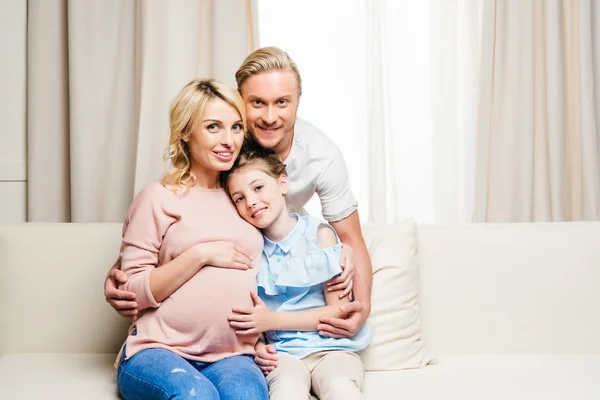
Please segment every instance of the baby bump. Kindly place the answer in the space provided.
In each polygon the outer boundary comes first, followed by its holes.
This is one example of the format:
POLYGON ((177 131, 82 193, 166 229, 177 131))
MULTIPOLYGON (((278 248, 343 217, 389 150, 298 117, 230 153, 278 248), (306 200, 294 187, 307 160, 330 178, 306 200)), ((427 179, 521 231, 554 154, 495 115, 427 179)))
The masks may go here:
POLYGON ((205 267, 164 301, 158 311, 165 328, 202 341, 206 340, 226 346, 233 345, 239 342, 234 330, 230 327, 227 318, 231 313, 232 307, 252 307, 253 303, 250 295, 250 291, 256 291, 256 273, 253 269, 245 271, 219 268, 207 266, 205 267))

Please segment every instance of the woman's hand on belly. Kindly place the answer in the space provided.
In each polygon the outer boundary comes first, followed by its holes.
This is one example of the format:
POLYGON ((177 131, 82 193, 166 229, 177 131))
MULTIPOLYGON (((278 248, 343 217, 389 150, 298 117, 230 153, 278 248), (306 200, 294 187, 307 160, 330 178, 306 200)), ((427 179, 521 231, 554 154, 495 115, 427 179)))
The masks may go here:
POLYGON ((254 264, 246 250, 228 241, 215 241, 211 242, 205 242, 194 245, 194 249, 197 253, 198 257, 201 261, 202 267, 207 266, 211 266, 221 268, 245 270, 253 268, 254 264))

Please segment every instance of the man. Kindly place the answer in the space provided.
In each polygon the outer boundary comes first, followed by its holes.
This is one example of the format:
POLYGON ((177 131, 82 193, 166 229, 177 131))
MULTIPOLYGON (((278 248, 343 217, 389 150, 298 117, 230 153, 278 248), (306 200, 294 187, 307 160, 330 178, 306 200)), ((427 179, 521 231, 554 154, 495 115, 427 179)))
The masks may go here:
MULTIPOLYGON (((236 73, 238 89, 246 106, 248 129, 262 146, 273 149, 286 164, 291 189, 286 198, 289 210, 298 213, 316 192, 321 201, 323 216, 336 230, 342 242, 354 251, 355 265, 353 289, 355 301, 342 307, 349 315, 347 319, 323 318, 317 328, 320 334, 337 338, 354 336, 367 320, 370 310, 372 275, 371 262, 362 236, 356 200, 351 192, 345 163, 338 147, 320 131, 310 124, 296 118, 302 87, 301 77, 296 65, 284 51, 274 47, 268 47, 257 50, 248 56, 236 73)), ((133 293, 118 290, 117 285, 126 281, 127 277, 120 269, 118 261, 108 274, 105 286, 105 295, 109 303, 122 315, 135 317, 137 313, 133 293)), ((331 282, 332 291, 347 278, 345 274, 331 282)))

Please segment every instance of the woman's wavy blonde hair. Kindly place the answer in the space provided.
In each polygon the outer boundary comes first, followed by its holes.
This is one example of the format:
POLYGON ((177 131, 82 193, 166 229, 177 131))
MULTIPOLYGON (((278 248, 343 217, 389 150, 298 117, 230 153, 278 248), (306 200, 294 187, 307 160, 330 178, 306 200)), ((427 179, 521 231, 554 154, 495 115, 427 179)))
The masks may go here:
POLYGON ((189 146, 182 138, 192 132, 199 117, 208 103, 217 98, 226 102, 236 109, 241 117, 245 133, 247 124, 245 107, 242 98, 236 90, 212 79, 201 80, 197 79, 187 84, 172 101, 170 108, 170 140, 164 155, 166 166, 166 171, 163 176, 162 181, 163 185, 172 191, 185 190, 195 185, 196 179, 191 167, 191 156, 189 146))

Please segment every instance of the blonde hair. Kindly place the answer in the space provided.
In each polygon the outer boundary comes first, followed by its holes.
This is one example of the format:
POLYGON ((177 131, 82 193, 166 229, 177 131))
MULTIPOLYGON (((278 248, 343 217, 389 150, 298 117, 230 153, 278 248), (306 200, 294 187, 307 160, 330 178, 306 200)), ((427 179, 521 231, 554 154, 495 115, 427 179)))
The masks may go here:
POLYGON ((244 145, 232 168, 222 174, 222 184, 228 194, 230 194, 227 184, 231 176, 236 172, 244 168, 251 167, 253 166, 274 178, 278 178, 282 175, 287 175, 286 167, 276 152, 271 149, 267 149, 252 141, 253 140, 248 140, 244 145))
POLYGON ((241 116, 244 132, 247 128, 245 107, 239 93, 230 87, 211 79, 204 80, 196 79, 187 84, 172 101, 170 108, 170 140, 164 155, 167 169, 162 178, 163 185, 172 191, 185 190, 195 185, 197 179, 191 168, 191 157, 189 145, 182 139, 194 129, 197 119, 211 101, 218 98, 226 102, 236 109, 241 116))
POLYGON ((273 70, 290 70, 295 74, 298 86, 298 97, 300 97, 302 90, 302 79, 296 64, 286 52, 276 47, 265 47, 256 50, 246 58, 235 74, 238 90, 241 93, 243 85, 248 78, 253 75, 273 70))

